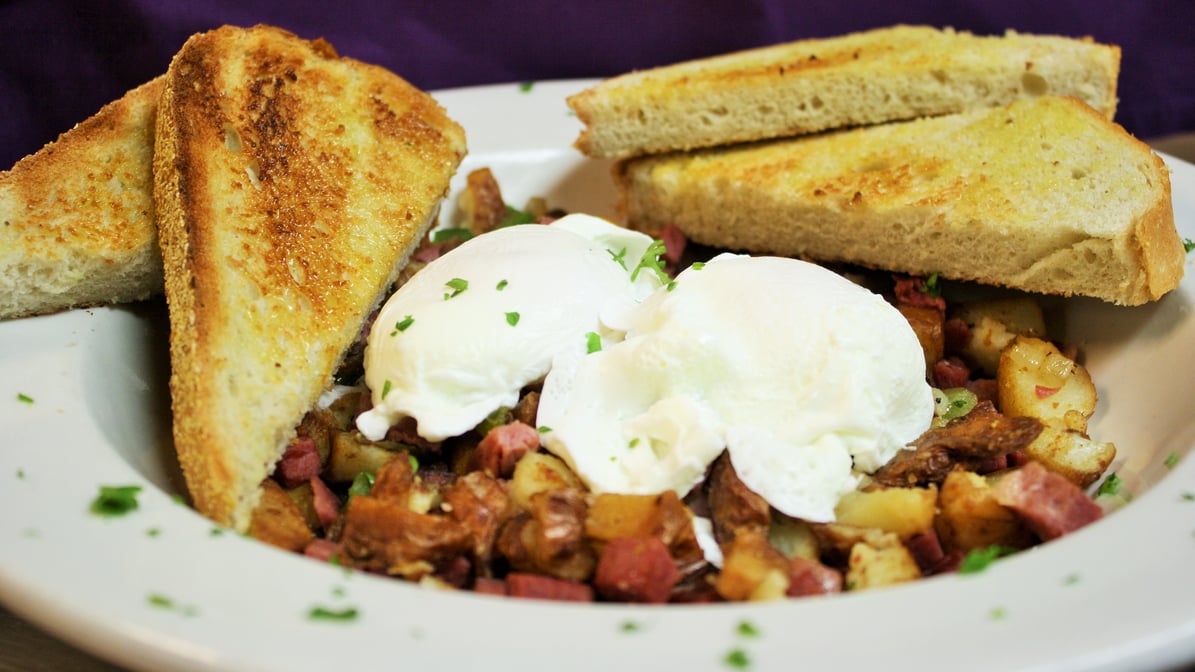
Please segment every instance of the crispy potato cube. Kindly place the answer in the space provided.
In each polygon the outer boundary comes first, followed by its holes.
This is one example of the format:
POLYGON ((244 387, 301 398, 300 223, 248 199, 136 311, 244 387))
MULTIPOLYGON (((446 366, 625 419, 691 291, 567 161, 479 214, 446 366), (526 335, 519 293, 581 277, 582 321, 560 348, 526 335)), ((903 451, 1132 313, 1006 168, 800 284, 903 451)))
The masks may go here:
POLYGON ((314 502, 314 493, 310 482, 304 482, 295 487, 285 490, 286 494, 292 499, 302 514, 309 528, 314 531, 322 530, 322 525, 316 512, 314 502))
POLYGON ((785 596, 789 581, 788 577, 789 561, 778 551, 770 546, 763 535, 754 531, 747 531, 739 534, 723 548, 724 557, 722 569, 715 584, 715 590, 724 598, 731 601, 779 599, 785 596))
POLYGON ((585 533, 600 553, 605 544, 619 538, 638 538, 657 537, 667 545, 672 556, 681 564, 700 562, 705 558, 694 532, 692 514, 675 492, 667 491, 658 495, 635 495, 604 493, 597 495, 590 504, 585 523, 585 533))
POLYGON ((995 376, 1001 352, 1018 334, 1045 338, 1046 331, 1043 313, 1037 300, 1032 297, 1018 297, 1014 298, 976 301, 960 304, 950 315, 961 319, 971 329, 972 339, 962 352, 963 356, 983 370, 986 375, 995 376))
POLYGON ((251 537, 285 550, 297 552, 302 551, 314 537, 302 513, 299 508, 278 483, 271 479, 266 479, 261 486, 261 498, 251 517, 248 533, 251 537))
POLYGON ((944 549, 966 551, 995 545, 1019 548, 1027 547, 1033 540, 1030 532, 1014 512, 1002 506, 996 501, 988 479, 969 471, 955 470, 948 474, 941 487, 938 500, 940 512, 935 522, 935 528, 944 549))
POLYGON ((525 454, 517 463, 510 484, 510 496, 516 506, 523 510, 531 510, 531 501, 533 496, 539 493, 564 488, 573 488, 584 489, 582 482, 561 459, 550 454, 539 452, 525 454))
POLYGON ((796 556, 810 560, 818 560, 820 556, 820 543, 810 524, 805 521, 785 515, 777 511, 773 513, 768 531, 768 542, 790 560, 796 556))
POLYGON ((932 307, 901 304, 898 309, 910 324, 921 345, 925 356, 927 371, 931 370, 936 363, 943 358, 945 345, 944 328, 944 319, 942 313, 937 309, 932 307))
POLYGON ((866 543, 859 542, 852 547, 849 556, 845 585, 851 590, 861 590, 892 585, 915 580, 921 578, 921 569, 905 546, 898 544, 878 548, 866 543))
POLYGON ((903 540, 927 531, 933 526, 937 496, 937 487, 923 488, 892 487, 878 490, 849 492, 841 498, 835 509, 836 521, 843 524, 865 528, 874 528, 893 533, 903 540))
POLYGON ((397 454, 398 443, 371 443, 354 431, 337 431, 333 430, 331 434, 331 452, 323 473, 330 482, 350 482, 362 471, 376 474, 380 468, 397 454))
POLYGON ((1033 337, 1018 336, 1001 353, 997 377, 1000 412, 1011 417, 1029 416, 1037 418, 1044 424, 1085 433, 1088 419, 1094 411, 1097 400, 1096 389, 1086 369, 1061 353, 1053 343, 1033 337))
POLYGON ((1116 456, 1115 444, 1095 441, 1074 430, 1046 426, 1041 433, 1023 452, 1049 469, 1063 476, 1082 488, 1086 488, 1100 478, 1116 456))

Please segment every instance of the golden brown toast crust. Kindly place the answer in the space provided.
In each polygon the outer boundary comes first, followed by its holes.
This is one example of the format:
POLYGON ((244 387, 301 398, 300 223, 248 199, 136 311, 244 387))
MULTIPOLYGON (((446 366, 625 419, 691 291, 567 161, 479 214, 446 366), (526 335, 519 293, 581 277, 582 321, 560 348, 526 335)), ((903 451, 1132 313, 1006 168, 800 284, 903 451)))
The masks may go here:
POLYGON ((1155 300, 1179 285, 1186 257, 1174 223, 1168 169, 1150 149, 1078 99, 1042 97, 986 110, 784 140, 623 160, 614 167, 621 214, 629 226, 652 233, 674 223, 694 241, 723 248, 851 263, 894 271, 973 281, 1048 294, 1090 296, 1130 306, 1155 300))
POLYGON ((162 291, 162 274, 152 202, 152 151, 157 100, 163 84, 161 76, 129 92, 0 175, 0 318, 41 314, 76 307, 141 300, 162 291))
POLYGON ((215 521, 244 531, 258 495, 258 484, 269 474, 299 421, 330 382, 341 357, 430 224, 465 149, 463 131, 432 98, 386 70, 338 56, 326 41, 305 41, 281 29, 258 25, 248 29, 226 27, 191 37, 171 62, 159 111, 155 164, 155 190, 171 324, 172 391, 175 447, 196 507, 215 521))
POLYGON ((832 129, 901 120, 1006 104, 1016 99, 1046 95, 1078 96, 1112 119, 1116 107, 1120 48, 1096 43, 1091 39, 1014 33, 990 36, 924 26, 899 25, 827 38, 801 40, 628 73, 604 81, 567 99, 584 127, 575 144, 584 154, 600 158, 615 158, 798 135, 832 129))

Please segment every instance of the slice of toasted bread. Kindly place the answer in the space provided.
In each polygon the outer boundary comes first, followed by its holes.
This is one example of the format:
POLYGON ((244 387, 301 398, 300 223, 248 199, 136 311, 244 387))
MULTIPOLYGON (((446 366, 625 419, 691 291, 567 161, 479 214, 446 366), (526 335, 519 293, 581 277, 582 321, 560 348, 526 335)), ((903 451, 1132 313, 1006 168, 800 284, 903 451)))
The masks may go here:
POLYGON ((1129 306, 1155 300, 1178 285, 1186 256, 1174 224, 1168 171, 1161 159, 1144 144, 1076 98, 1044 97, 966 113, 741 146, 629 159, 615 166, 621 213, 631 227, 653 233, 671 222, 697 242, 734 249, 852 263, 883 269, 971 281, 1057 295, 1086 295, 1129 306))
POLYGON ((0 319, 48 313, 74 307, 141 300, 162 292, 162 272, 152 203, 152 156, 155 112, 162 85, 161 76, 130 91, 0 175, 0 319))
POLYGON ((465 150, 464 132, 431 97, 385 69, 339 56, 324 40, 307 41, 280 29, 259 25, 251 28, 224 27, 190 37, 171 62, 159 108, 154 163, 155 191, 169 311, 174 443, 188 487, 197 509, 219 523, 244 531, 260 495, 260 484, 272 470, 300 420, 330 384, 339 361, 432 222, 465 150))
POLYGON ((1083 39, 1010 33, 1000 36, 983 36, 923 26, 902 25, 831 38, 804 40, 625 74, 569 97, 568 103, 585 126, 575 146, 592 157, 613 158, 789 136, 858 125, 901 120, 1005 104, 1019 98, 1049 94, 1080 97, 1111 119, 1116 109, 1120 48, 1083 39))

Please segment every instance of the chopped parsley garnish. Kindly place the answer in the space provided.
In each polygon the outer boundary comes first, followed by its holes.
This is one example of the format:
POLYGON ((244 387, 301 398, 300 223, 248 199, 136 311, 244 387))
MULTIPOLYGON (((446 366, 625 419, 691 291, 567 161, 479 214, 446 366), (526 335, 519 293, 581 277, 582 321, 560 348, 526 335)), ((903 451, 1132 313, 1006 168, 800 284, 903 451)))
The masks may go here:
POLYGON ((146 530, 146 536, 153 538, 159 536, 161 531, 160 528, 155 527, 151 527, 146 530))
POLYGON ((413 324, 414 320, 412 315, 407 315, 401 320, 396 323, 394 329, 390 335, 393 336, 399 332, 403 332, 409 328, 413 324))
POLYGON ((752 623, 748 621, 741 621, 737 627, 738 634, 745 637, 756 637, 761 634, 757 627, 752 623))
POLYGON ((639 436, 631 439, 628 443, 628 448, 634 449, 638 445, 640 441, 639 436))
POLYGON ((193 606, 177 604, 174 600, 167 596, 157 593, 152 593, 147 596, 147 602, 152 606, 163 609, 176 611, 186 616, 193 616, 197 613, 197 609, 193 606))
POLYGON ((344 597, 347 593, 346 589, 342 586, 335 586, 332 591, 333 597, 344 597))
POLYGON ((642 625, 635 621, 629 621, 629 620, 622 623, 620 627, 620 631, 628 633, 641 631, 642 625))
POLYGON ((1098 488, 1097 492, 1097 496, 1102 496, 1106 495, 1113 496, 1118 494, 1123 481, 1116 473, 1111 473, 1098 488))
POLYGON ((447 228, 434 232, 432 238, 432 243, 442 243, 453 239, 468 240, 473 237, 473 233, 469 230, 464 228, 447 228))
POLYGON ((214 537, 220 537, 224 535, 226 529, 219 527, 212 527, 209 532, 209 536, 214 537))
POLYGON ((632 272, 630 278, 632 282, 636 280, 639 272, 644 269, 650 270, 656 273, 659 278, 661 283, 665 284, 671 280, 665 271, 661 257, 666 251, 665 243, 661 240, 655 238, 644 253, 639 263, 632 272))
POLYGON ((506 322, 512 327, 517 325, 521 315, 517 312, 506 312, 505 314, 506 322))
POLYGON ((691 264, 691 268, 694 270, 702 270, 705 266, 705 262, 698 261, 691 264))
POLYGON ((16 471, 16 475, 18 479, 23 480, 25 479, 25 473, 23 469, 19 469, 16 471))
POLYGON ((386 379, 383 384, 382 395, 382 400, 386 397, 392 389, 392 384, 390 380, 386 379))
POLYGON ((1172 468, 1177 465, 1180 458, 1177 452, 1172 452, 1165 458, 1164 465, 1168 468, 1172 468))
POLYGON ((467 290, 469 284, 468 281, 461 278, 454 278, 444 283, 448 288, 454 290, 450 293, 445 293, 444 298, 446 300, 456 296, 467 290))
POLYGON ((535 82, 533 81, 526 81, 519 84, 519 90, 524 93, 529 92, 533 89, 535 82))
POLYGON ((519 210, 509 205, 505 205, 506 213, 504 217, 496 226, 496 228, 502 228, 510 226, 520 225, 533 223, 535 220, 534 216, 529 212, 519 210))
POLYGON ((1007 615, 1005 608, 1001 607, 993 607, 989 613, 992 620, 1003 620, 1007 615))
POLYGON ((319 606, 315 606, 310 609, 307 616, 311 620, 341 622, 345 622, 352 621, 358 618, 359 613, 357 609, 352 607, 337 610, 319 606))
POLYGON ((502 279, 497 283, 496 288, 497 291, 501 291, 507 287, 508 283, 507 279, 502 279))
POLYGON ((360 471, 354 478, 348 490, 349 498, 360 495, 369 495, 375 480, 375 475, 367 471, 360 471))
POLYGON ((591 354, 602 350, 602 347, 600 337, 596 332, 586 332, 586 340, 587 354, 591 354))
POLYGON ((1189 253, 1193 250, 1195 250, 1195 241, 1189 238, 1185 238, 1182 240, 1185 252, 1189 253))
POLYGON ((483 437, 496 427, 510 423, 513 419, 510 407, 502 406, 492 412, 475 428, 479 436, 483 437))
POLYGON ((110 517, 123 515, 138 508, 137 495, 141 490, 141 486, 132 485, 130 486, 100 486, 98 496, 92 501, 90 509, 93 514, 110 517))
POLYGON ((736 648, 727 653, 723 660, 726 665, 739 669, 744 669, 750 666, 750 660, 746 652, 742 649, 736 648))
POLYGON ((408 459, 410 467, 413 473, 419 471, 420 464, 417 458, 413 454, 408 454, 408 459))
POLYGON ((23 393, 17 393, 17 401, 28 404, 33 404, 34 402, 33 398, 23 393))
POLYGON ((627 248, 623 246, 617 254, 611 250, 607 249, 607 252, 611 255, 612 259, 620 265, 624 270, 628 270, 625 261, 625 257, 627 253, 627 248))
POLYGON ((938 272, 933 273, 925 280, 924 287, 926 295, 933 298, 941 297, 941 292, 940 277, 938 272))
POLYGON ((1080 580, 1080 576, 1076 573, 1073 573, 1066 576, 1063 581, 1063 584, 1068 586, 1077 584, 1080 580))
POLYGON ((970 574, 982 572, 994 561, 1015 552, 1014 548, 997 545, 992 545, 987 547, 972 549, 962 560, 958 570, 959 574, 970 574))
POLYGON ((186 506, 187 504, 186 498, 180 494, 175 494, 171 496, 172 502, 179 505, 186 506))
POLYGON ((666 290, 670 292, 674 290, 677 284, 676 280, 669 280, 666 285, 666 290))
POLYGON ((548 426, 544 425, 537 427, 537 432, 542 434, 544 433, 551 432, 552 428, 548 426))
POLYGON ((1184 492, 1181 496, 1184 501, 1195 501, 1195 492, 1184 492))

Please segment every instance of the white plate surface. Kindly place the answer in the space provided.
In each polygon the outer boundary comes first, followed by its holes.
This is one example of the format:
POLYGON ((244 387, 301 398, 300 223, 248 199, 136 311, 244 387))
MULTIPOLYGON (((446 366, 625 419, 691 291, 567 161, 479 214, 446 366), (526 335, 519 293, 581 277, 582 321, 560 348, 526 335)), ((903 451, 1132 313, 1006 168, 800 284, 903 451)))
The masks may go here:
MULTIPOLYGON (((393 580, 345 572, 232 534, 213 534, 212 523, 171 499, 181 488, 170 444, 166 313, 162 303, 81 311, 0 323, 0 601, 13 611, 82 648, 134 669, 224 670, 489 669, 728 669, 727 654, 741 650, 751 669, 848 669, 1087 670, 1160 668, 1195 659, 1195 508, 1195 355, 1195 275, 1180 288, 1154 305, 1124 309, 1089 300, 1064 301, 1058 336, 1082 346, 1102 399, 1090 433, 1119 446, 1116 469, 1134 501, 1091 527, 968 576, 951 575, 873 592, 759 605, 668 607, 555 604, 434 591, 393 580), (100 485, 144 485, 137 512, 107 520, 87 513, 100 485), (359 609, 360 618, 347 624, 312 621, 306 617, 312 606, 359 609), (746 620, 760 633, 750 638, 737 629, 746 620), (174 609, 153 604, 155 596, 173 601, 174 609), (1164 464, 1172 452, 1181 458, 1172 468, 1164 464)), ((492 167, 510 203, 538 194, 570 210, 612 215, 609 163, 584 159, 570 146, 580 128, 563 99, 592 82, 569 81, 442 91, 437 96, 467 129, 471 153, 453 185, 475 166, 492 167)), ((1195 239, 1195 166, 1166 157, 1173 171, 1174 208, 1181 236, 1195 239)))

